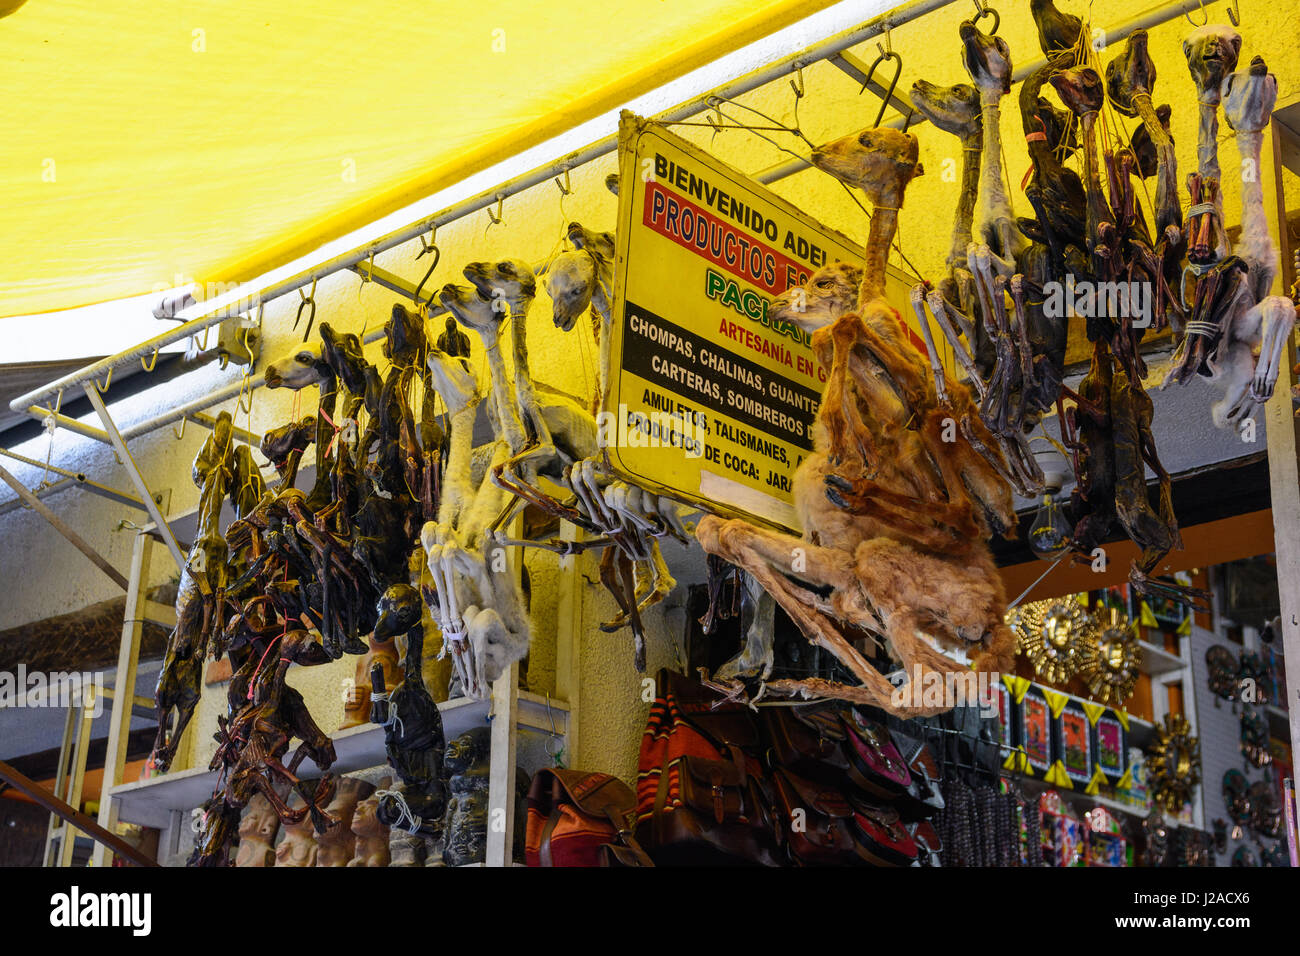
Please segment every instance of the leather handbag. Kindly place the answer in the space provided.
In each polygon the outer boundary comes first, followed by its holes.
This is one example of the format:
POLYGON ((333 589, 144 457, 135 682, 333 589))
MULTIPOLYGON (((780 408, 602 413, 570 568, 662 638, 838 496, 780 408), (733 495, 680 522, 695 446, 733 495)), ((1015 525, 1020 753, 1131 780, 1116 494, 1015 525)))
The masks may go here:
POLYGON ((715 693, 684 676, 665 670, 658 674, 656 700, 651 709, 641 747, 637 790, 638 838, 658 865, 731 864, 780 865, 781 857, 761 764, 758 760, 759 736, 753 717, 745 706, 724 701, 715 693))
POLYGON ((944 808, 945 804, 939 785, 940 771, 936 759, 924 740, 893 734, 892 738, 909 770, 911 781, 906 795, 895 803, 905 821, 910 822, 929 818, 944 808))
POLYGON ((773 773, 773 787, 777 802, 776 809, 786 826, 786 845, 793 862, 805 866, 826 866, 860 865, 870 862, 855 837, 854 810, 840 791, 796 775, 785 768, 776 768, 773 773))
POLYGON ((841 783, 849 765, 842 748, 847 736, 836 707, 786 707, 764 707, 762 714, 763 725, 768 739, 768 760, 770 765, 784 767, 808 778, 828 783, 841 783))
POLYGON ((528 866, 559 867, 625 866, 654 866, 635 839, 635 794, 625 783, 608 774, 545 767, 534 776, 527 796, 527 821, 525 839, 525 861, 528 866))
POLYGON ((912 783, 911 773, 894 744, 886 727, 867 718, 853 707, 842 712, 842 724, 847 732, 843 750, 848 762, 848 776, 855 785, 876 797, 887 801, 906 794, 912 783))
POLYGON ((896 809, 889 807, 870 805, 851 793, 849 797, 853 810, 854 831, 859 851, 868 861, 877 866, 911 866, 917 859, 919 850, 913 837, 903 824, 896 809))

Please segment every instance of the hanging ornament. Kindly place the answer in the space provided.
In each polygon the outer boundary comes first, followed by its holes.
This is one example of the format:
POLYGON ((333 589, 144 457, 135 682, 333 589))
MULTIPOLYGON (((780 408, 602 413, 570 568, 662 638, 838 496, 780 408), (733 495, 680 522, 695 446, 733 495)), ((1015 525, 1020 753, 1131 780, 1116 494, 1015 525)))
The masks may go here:
POLYGON ((1094 626, 1085 609, 1072 596, 1033 602, 1007 613, 1007 623, 1016 631, 1019 649, 1030 660, 1037 676, 1049 683, 1064 683, 1074 676, 1078 668, 1081 650, 1094 626))
POLYGON ((1159 810, 1153 807, 1150 813, 1143 821, 1142 826, 1145 834, 1146 854, 1146 866, 1151 867, 1161 867, 1165 865, 1169 852, 1169 831, 1159 810))
POLYGON ((1223 801, 1233 825, 1232 839, 1237 840, 1242 838, 1242 828, 1251 822, 1251 807, 1248 781, 1242 772, 1234 768, 1225 773, 1222 783, 1223 801))
POLYGON ((1250 804, 1250 825, 1260 836, 1268 838, 1277 838, 1281 832, 1283 814, 1276 789, 1269 780, 1260 780, 1250 785, 1247 793, 1250 804))
POLYGON ((1130 620, 1113 607, 1107 612, 1099 606, 1089 638, 1082 642, 1079 654, 1079 674, 1085 681, 1093 698, 1101 702, 1122 705, 1132 693, 1136 685, 1141 657, 1141 647, 1134 628, 1130 620))
POLYGON ((1235 655, 1227 648, 1222 645, 1214 645, 1206 651, 1205 659, 1208 673, 1208 687, 1218 700, 1233 701, 1237 700, 1239 663, 1235 655))
POLYGON ((1289 847, 1286 841, 1280 839, 1269 848, 1260 846, 1260 856, 1261 866, 1268 867, 1290 867, 1289 847))
POLYGON ((1263 767, 1271 762, 1272 756, 1269 747, 1269 732, 1267 722, 1258 708, 1250 706, 1244 706, 1240 716, 1240 745, 1242 753, 1251 764, 1257 767, 1263 767))
POLYGON ((1200 751, 1198 738, 1192 735, 1190 725, 1180 713, 1167 716, 1163 724, 1157 726, 1157 739, 1147 763, 1153 803, 1175 814, 1190 800, 1193 789, 1200 779, 1200 751))
POLYGON ((1268 704, 1267 687, 1268 670, 1259 654, 1244 650, 1241 655, 1237 677, 1237 686, 1241 688, 1240 699, 1246 702, 1260 704, 1268 704))
POLYGON ((1216 854, 1225 854, 1227 847, 1228 836, 1227 829, 1227 822, 1221 818, 1216 818, 1213 822, 1213 829, 1214 849, 1216 854))

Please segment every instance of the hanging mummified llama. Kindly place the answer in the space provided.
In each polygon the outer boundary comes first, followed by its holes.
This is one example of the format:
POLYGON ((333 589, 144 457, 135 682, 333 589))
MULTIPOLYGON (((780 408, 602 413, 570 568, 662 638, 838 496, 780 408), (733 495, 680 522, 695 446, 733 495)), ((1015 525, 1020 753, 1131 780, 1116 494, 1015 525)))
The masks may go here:
MULTIPOLYGON (((889 129, 868 129, 828 144, 814 153, 814 165, 863 191, 874 207, 862 273, 842 264, 829 265, 808 280, 795 310, 790 292, 773 303, 771 314, 797 322, 813 334, 813 350, 828 377, 814 428, 814 451, 795 471, 793 496, 804 535, 798 537, 737 519, 703 517, 695 534, 706 551, 742 568, 770 594, 814 645, 827 649, 851 673, 857 684, 813 678, 767 681, 763 693, 810 698, 837 698, 880 707, 899 716, 933 715, 953 705, 923 694, 924 685, 961 673, 1005 669, 1014 655, 1014 637, 1003 621, 1006 596, 984 539, 1015 524, 1010 486, 964 434, 944 442, 944 419, 973 401, 963 383, 946 385, 947 404, 941 403, 924 360, 907 339, 898 315, 885 297, 886 264, 907 185, 919 171, 916 137, 889 129), (852 645, 861 630, 876 635, 916 683, 900 691, 852 645)), ((757 651, 745 654, 756 675, 767 655, 757 651)), ((737 697, 746 691, 739 678, 732 682, 737 697)))

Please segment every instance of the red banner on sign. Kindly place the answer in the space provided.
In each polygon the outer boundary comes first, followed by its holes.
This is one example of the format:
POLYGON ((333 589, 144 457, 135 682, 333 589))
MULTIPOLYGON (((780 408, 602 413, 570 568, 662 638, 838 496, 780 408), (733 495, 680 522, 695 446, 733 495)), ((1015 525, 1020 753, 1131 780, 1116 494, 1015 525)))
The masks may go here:
POLYGON ((647 183, 643 224, 746 282, 753 284, 774 295, 806 281, 810 274, 805 266, 655 181, 647 183))

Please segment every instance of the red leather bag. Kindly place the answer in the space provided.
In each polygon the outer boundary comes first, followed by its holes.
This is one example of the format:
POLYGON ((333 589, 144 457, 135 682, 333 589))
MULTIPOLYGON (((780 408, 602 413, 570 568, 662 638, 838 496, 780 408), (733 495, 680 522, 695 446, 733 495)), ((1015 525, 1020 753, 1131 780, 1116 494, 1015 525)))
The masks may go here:
POLYGON ((528 866, 559 867, 633 866, 653 866, 632 835, 635 825, 635 795, 629 787, 611 775, 545 767, 534 776, 529 790, 525 842, 525 861, 528 866))
POLYGON ((719 695, 685 676, 665 670, 658 674, 656 700, 651 710, 641 745, 637 790, 638 839, 658 865, 781 865, 780 851, 770 812, 771 802, 758 758, 759 737, 755 721, 746 706, 723 701, 719 695))

